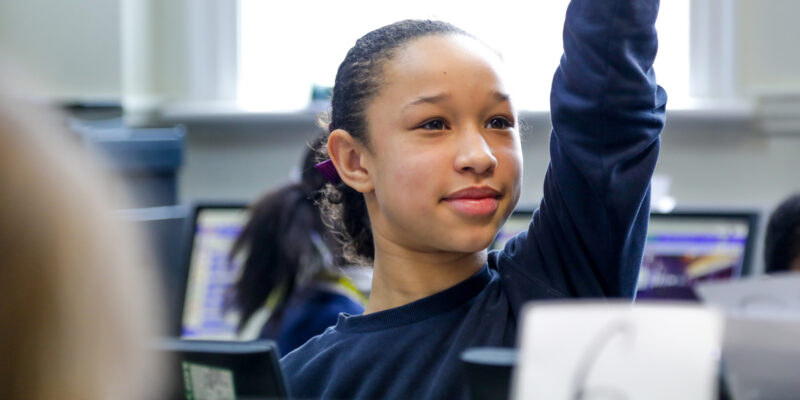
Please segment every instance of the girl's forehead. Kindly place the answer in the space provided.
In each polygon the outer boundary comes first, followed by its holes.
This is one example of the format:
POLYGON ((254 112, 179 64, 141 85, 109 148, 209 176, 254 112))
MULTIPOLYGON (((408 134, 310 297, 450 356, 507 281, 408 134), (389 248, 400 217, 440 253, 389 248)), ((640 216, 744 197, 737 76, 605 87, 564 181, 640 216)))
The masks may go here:
POLYGON ((474 38, 458 34, 449 34, 447 35, 434 35, 418 38, 408 43, 397 51, 388 64, 390 68, 405 69, 412 71, 451 67, 455 64, 463 64, 474 67, 480 64, 489 68, 500 69, 502 62, 499 55, 483 43, 474 38))
POLYGON ((498 54, 480 41, 464 35, 441 35, 437 36, 428 36, 416 39, 399 49, 383 68, 383 84, 397 90, 408 91, 421 90, 428 86, 466 85, 471 86, 493 86, 493 90, 507 92, 506 76, 503 63, 498 54))

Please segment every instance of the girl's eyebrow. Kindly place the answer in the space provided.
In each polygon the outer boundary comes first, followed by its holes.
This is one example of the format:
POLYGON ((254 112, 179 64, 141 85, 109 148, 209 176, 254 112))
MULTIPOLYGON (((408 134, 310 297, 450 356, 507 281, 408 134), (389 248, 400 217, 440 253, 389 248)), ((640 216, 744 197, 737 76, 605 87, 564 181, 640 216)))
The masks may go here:
POLYGON ((421 104, 426 103, 435 104, 443 102, 449 99, 452 96, 448 93, 444 92, 435 95, 429 96, 419 96, 413 101, 403 106, 403 110, 404 109, 421 104))
POLYGON ((510 97, 507 93, 505 93, 497 91, 492 91, 491 95, 495 100, 495 101, 499 103, 500 102, 509 101, 510 97))
MULTIPOLYGON (((445 92, 430 96, 420 96, 411 102, 402 107, 404 109, 421 104, 426 103, 431 104, 435 104, 443 102, 447 100, 451 97, 450 93, 445 92)), ((493 90, 491 93, 491 97, 498 103, 506 101, 509 101, 510 96, 507 94, 499 91, 493 90)))

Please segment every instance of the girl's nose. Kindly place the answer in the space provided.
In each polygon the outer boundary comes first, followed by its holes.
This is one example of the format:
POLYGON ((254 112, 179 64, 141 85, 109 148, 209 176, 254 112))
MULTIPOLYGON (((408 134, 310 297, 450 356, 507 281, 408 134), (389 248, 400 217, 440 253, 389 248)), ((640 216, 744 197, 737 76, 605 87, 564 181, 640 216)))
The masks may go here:
POLYGON ((474 130, 468 132, 464 132, 461 136, 458 142, 458 151, 455 160, 455 167, 458 172, 470 172, 479 175, 483 175, 492 172, 497 164, 497 160, 493 153, 491 148, 480 131, 474 130))

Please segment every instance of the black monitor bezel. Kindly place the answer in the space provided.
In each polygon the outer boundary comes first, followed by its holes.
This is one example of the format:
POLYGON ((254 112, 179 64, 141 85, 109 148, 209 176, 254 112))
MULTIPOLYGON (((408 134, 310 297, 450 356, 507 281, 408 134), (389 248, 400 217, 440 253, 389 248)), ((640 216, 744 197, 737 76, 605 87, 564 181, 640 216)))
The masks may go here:
MULTIPOLYGON (((151 349, 163 353, 168 365, 174 369, 180 367, 179 363, 184 360, 189 360, 202 364, 208 364, 209 359, 217 360, 212 366, 228 368, 254 358, 260 360, 259 364, 269 373, 264 378, 270 381, 261 381, 273 389, 275 393, 258 393, 256 398, 286 398, 288 394, 288 386, 279 362, 280 356, 277 344, 271 340, 260 340, 244 342, 226 341, 185 340, 175 337, 166 337, 158 340, 151 345, 151 349)), ((168 386, 164 388, 173 391, 184 384, 182 379, 179 378, 173 382, 166 382, 168 386)), ((240 383, 241 375, 249 371, 234 370, 234 379, 240 383)), ((165 371, 168 376, 176 377, 176 372, 165 371)), ((242 385, 235 385, 239 397, 242 385)), ((250 386, 248 390, 256 390, 250 386)), ((245 398, 253 398, 252 394, 245 398)))

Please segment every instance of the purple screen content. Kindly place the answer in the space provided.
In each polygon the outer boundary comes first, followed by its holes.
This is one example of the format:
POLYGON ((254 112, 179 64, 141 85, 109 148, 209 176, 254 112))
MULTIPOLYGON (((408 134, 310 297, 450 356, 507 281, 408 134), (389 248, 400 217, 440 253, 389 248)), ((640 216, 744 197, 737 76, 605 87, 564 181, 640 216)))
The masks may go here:
MULTIPOLYGON (((742 272, 750 224, 746 220, 734 218, 699 216, 664 216, 654 215, 650 220, 638 285, 640 293, 656 289, 690 286, 702 281, 731 279, 739 277, 742 272)), ((498 233, 489 249, 501 249, 510 238, 528 228, 531 216, 528 212, 516 215, 512 215, 498 233)))
POLYGON ((698 282, 738 278, 742 272, 749 229, 747 221, 719 218, 678 217, 674 218, 652 218, 648 232, 638 284, 639 292, 660 288, 682 286, 692 286, 698 282))

